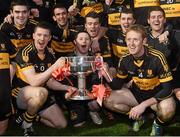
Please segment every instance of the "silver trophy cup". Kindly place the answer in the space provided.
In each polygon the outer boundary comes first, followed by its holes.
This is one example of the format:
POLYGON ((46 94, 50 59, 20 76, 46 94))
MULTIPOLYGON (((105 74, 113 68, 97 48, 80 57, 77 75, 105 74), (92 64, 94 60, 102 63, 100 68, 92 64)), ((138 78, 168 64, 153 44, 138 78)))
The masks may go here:
POLYGON ((86 90, 86 76, 93 72, 95 67, 95 57, 91 56, 78 56, 76 57, 68 57, 68 62, 70 62, 70 70, 71 74, 76 75, 78 78, 78 95, 72 97, 71 99, 74 100, 87 100, 92 99, 85 93, 90 92, 86 90))

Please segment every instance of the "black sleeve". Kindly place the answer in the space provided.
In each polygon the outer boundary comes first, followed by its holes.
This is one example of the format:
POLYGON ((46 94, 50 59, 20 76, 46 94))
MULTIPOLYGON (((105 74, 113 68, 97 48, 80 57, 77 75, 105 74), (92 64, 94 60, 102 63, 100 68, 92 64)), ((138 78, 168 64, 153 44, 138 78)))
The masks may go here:
POLYGON ((169 82, 161 83, 162 87, 162 88, 157 94, 156 92, 155 98, 159 101, 160 101, 171 96, 173 92, 172 91, 172 85, 170 80, 169 82))
POLYGON ((123 79, 117 78, 118 77, 114 78, 113 78, 112 82, 109 83, 109 87, 110 86, 112 90, 116 90, 121 89, 124 83, 123 79))
POLYGON ((163 31, 169 31, 167 32, 171 33, 173 29, 173 25, 170 23, 166 23, 165 30, 163 31))

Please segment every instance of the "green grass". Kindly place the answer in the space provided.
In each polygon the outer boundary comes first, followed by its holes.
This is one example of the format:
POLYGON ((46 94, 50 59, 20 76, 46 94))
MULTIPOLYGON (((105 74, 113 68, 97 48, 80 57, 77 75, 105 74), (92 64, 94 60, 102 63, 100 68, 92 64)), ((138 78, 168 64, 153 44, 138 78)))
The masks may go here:
MULTIPOLYGON (((81 127, 76 128, 71 126, 69 126, 64 129, 55 129, 47 127, 40 123, 36 123, 34 126, 36 132, 38 136, 147 136, 150 134, 151 130, 151 128, 152 120, 147 121, 143 126, 140 131, 136 133, 132 131, 131 126, 132 123, 127 118, 127 117, 120 115, 119 114, 115 121, 108 121, 110 120, 104 118, 103 124, 98 126, 98 125, 93 124, 91 120, 89 118, 86 122, 86 124, 81 127)), ((167 136, 180 136, 180 123, 174 123, 165 128, 165 133, 163 133, 167 136)), ((7 135, 11 136, 12 135, 21 136, 23 135, 23 131, 21 128, 17 127, 12 123, 11 123, 6 134, 7 135)))

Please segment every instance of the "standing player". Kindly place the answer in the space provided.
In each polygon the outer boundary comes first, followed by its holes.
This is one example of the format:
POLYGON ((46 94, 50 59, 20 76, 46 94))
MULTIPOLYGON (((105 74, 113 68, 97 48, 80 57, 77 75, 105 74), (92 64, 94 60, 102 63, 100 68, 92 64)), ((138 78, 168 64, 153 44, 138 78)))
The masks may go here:
POLYGON ((13 67, 11 66, 10 68, 10 58, 16 57, 15 56, 16 51, 11 48, 10 42, 6 35, 0 31, 0 82, 1 80, 0 85, 0 135, 2 135, 5 131, 8 125, 8 118, 11 114, 12 113, 11 100, 10 94, 11 92, 11 82, 12 76, 10 80, 10 72, 13 72, 13 67))

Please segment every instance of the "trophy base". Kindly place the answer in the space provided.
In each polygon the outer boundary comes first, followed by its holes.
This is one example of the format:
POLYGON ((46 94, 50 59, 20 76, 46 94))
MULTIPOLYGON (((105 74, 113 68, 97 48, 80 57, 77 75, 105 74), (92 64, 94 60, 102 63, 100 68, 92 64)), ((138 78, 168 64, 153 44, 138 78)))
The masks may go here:
POLYGON ((88 96, 82 96, 76 95, 78 96, 73 96, 73 97, 69 99, 73 100, 89 100, 93 99, 88 96))

